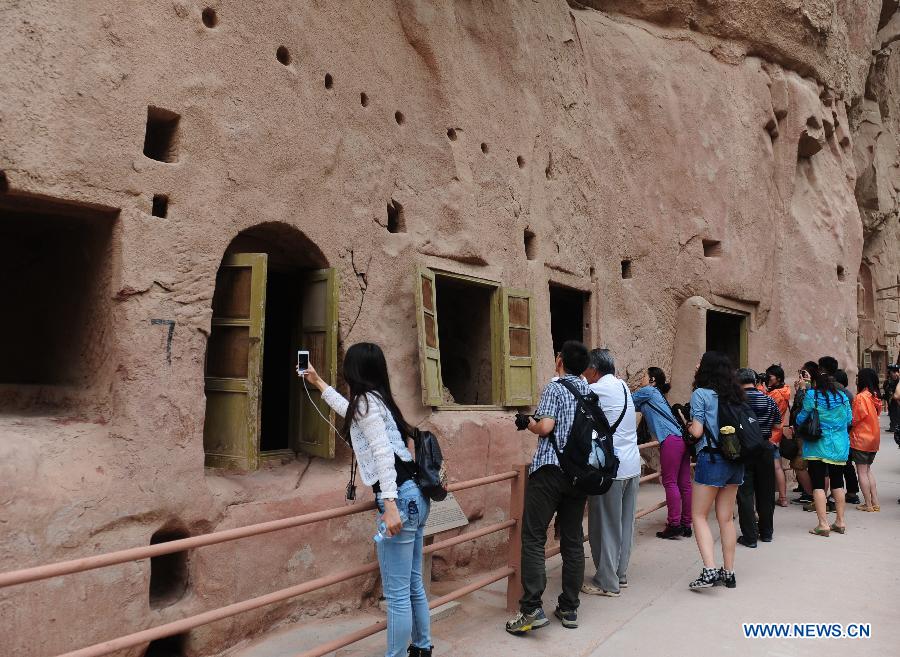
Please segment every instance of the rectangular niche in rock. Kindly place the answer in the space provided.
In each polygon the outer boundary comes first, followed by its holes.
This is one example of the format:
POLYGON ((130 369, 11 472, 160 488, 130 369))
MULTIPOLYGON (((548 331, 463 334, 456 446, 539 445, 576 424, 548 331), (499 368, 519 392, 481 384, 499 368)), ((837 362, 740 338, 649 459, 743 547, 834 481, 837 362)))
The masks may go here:
POLYGON ((0 326, 0 384, 16 386, 48 386, 65 385, 83 388, 93 383, 109 353, 113 266, 116 261, 113 236, 118 210, 29 194, 1 194, 0 199, 0 244, 4 244, 4 257, 0 269, 0 292, 8 312, 0 326))
POLYGON ((147 112, 146 130, 143 151, 144 155, 151 159, 167 163, 173 163, 178 161, 179 129, 180 115, 174 112, 149 105, 147 112))

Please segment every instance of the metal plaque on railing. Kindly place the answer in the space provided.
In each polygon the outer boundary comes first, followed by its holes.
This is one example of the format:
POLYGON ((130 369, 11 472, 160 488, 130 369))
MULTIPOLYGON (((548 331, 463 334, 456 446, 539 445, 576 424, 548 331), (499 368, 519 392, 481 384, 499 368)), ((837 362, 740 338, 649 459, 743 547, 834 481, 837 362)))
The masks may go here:
POLYGON ((426 523, 424 533, 425 536, 430 536, 453 529, 466 526, 469 522, 465 514, 452 493, 449 493, 443 501, 432 501, 429 516, 426 523))

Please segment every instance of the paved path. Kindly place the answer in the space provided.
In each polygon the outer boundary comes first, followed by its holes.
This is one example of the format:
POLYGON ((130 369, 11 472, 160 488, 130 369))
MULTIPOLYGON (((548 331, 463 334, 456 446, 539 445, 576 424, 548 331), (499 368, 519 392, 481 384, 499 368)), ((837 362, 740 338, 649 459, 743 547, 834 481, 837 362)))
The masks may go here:
MULTIPOLYGON (((816 520, 797 505, 776 509, 775 540, 754 550, 738 546, 736 568, 738 587, 732 591, 721 587, 701 592, 689 592, 686 584, 699 573, 699 558, 694 540, 661 541, 653 536, 665 520, 661 510, 638 521, 638 535, 629 574, 630 587, 617 599, 583 596, 578 630, 566 630, 555 622, 524 637, 514 637, 503 631, 505 592, 502 582, 464 598, 458 613, 433 624, 436 657, 496 657, 536 655, 543 657, 667 656, 716 657, 733 655, 843 657, 862 655, 900 655, 900 504, 900 452, 886 432, 875 465, 883 511, 879 514, 847 511, 848 534, 821 538, 806 534, 816 520), (871 639, 743 639, 741 622, 767 622, 872 623, 871 639)), ((320 642, 373 622, 377 613, 334 619, 271 633, 263 639, 234 652, 234 657, 291 657, 320 642)), ((383 633, 337 652, 337 657, 376 657, 383 654, 383 633)), ((559 557, 551 561, 545 608, 550 612, 559 590, 559 557)), ((643 486, 639 508, 661 498, 660 486, 643 486)), ((440 583, 434 593, 454 589, 459 583, 440 583)))

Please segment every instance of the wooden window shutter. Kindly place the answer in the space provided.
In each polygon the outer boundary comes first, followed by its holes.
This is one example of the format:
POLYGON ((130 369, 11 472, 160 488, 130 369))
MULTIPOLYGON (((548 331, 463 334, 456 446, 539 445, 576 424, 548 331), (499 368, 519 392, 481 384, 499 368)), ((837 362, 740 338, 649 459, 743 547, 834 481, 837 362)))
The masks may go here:
POLYGON ((443 403, 437 309, 436 304, 436 284, 434 272, 426 268, 418 268, 416 273, 415 294, 418 331, 419 353, 423 404, 427 406, 437 406, 443 403))
POLYGON ((254 470, 258 467, 259 451, 261 389, 261 374, 266 297, 267 255, 259 252, 226 255, 218 272, 213 300, 212 328, 207 347, 205 380, 206 410, 204 425, 204 448, 206 466, 245 470, 254 470))
MULTIPOLYGON (((301 305, 295 342, 296 348, 309 350, 311 362, 325 381, 336 383, 337 365, 339 285, 335 268, 305 272, 301 279, 301 305)), ((300 377, 294 377, 292 387, 293 398, 291 423, 292 445, 295 450, 326 458, 333 458, 335 451, 335 431, 328 423, 338 426, 335 414, 321 398, 321 393, 313 386, 307 384, 309 396, 300 377)))
POLYGON ((536 392, 535 343, 533 327, 534 321, 533 299, 531 293, 527 291, 502 288, 501 295, 503 382, 503 404, 507 406, 530 406, 536 403, 536 392))

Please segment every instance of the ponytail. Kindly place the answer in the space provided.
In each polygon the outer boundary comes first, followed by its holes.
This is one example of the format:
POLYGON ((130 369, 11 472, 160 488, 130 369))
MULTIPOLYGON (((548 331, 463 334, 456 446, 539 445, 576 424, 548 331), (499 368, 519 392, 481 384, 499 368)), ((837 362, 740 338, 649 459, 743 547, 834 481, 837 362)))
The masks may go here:
POLYGON ((672 387, 667 381, 666 375, 662 369, 657 367, 649 367, 647 370, 648 377, 653 379, 655 386, 660 392, 661 394, 666 395, 672 387))

